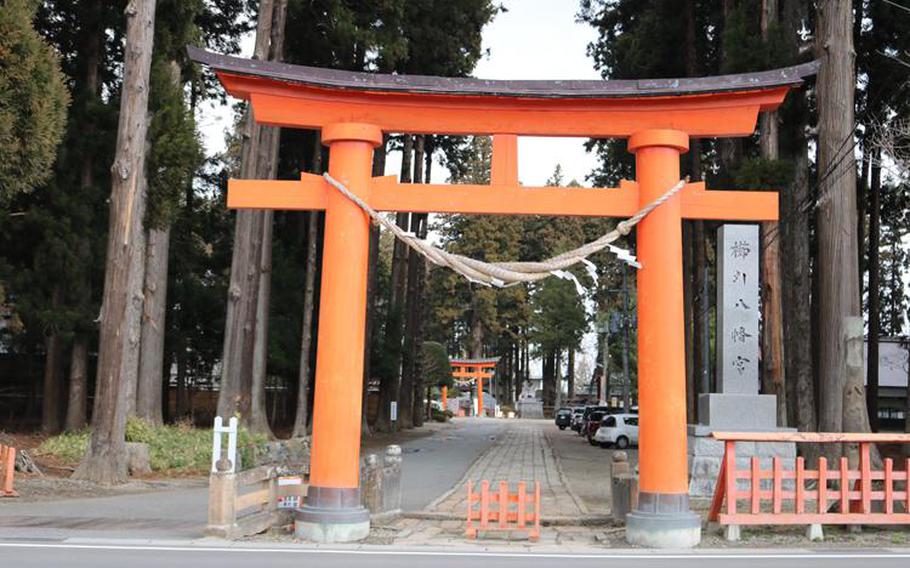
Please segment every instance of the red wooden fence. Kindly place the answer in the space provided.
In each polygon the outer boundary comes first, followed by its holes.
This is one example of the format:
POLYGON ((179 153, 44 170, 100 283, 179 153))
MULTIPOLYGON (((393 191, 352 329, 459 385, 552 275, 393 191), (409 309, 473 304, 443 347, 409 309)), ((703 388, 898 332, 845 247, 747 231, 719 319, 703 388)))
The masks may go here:
POLYGON ((540 482, 534 482, 534 492, 528 493, 525 481, 517 483, 517 493, 510 493, 508 481, 499 482, 498 492, 491 493, 489 480, 480 482, 480 492, 475 492, 473 482, 468 482, 467 516, 466 533, 468 538, 476 538, 478 531, 527 531, 529 540, 535 541, 540 537, 540 482))
POLYGON ((16 454, 16 449, 12 447, 0 444, 0 497, 18 497, 18 493, 13 488, 16 454))
POLYGON ((908 487, 909 457, 897 469, 891 458, 883 459, 883 470, 872 470, 869 447, 874 443, 910 443, 910 434, 882 434, 715 432, 712 437, 725 442, 725 452, 708 519, 724 525, 895 524, 910 524, 910 491, 908 487), (840 458, 837 469, 831 468, 824 457, 819 458, 818 469, 806 469, 804 459, 798 456, 792 470, 784 469, 781 458, 773 458, 770 470, 762 469, 760 459, 754 456, 748 468, 738 469, 736 462, 736 442, 792 442, 825 444, 834 443, 851 443, 859 445, 859 462, 856 469, 851 469, 847 457, 840 458), (746 480, 750 489, 743 491, 738 490, 737 480, 746 480), (770 489, 762 489, 762 480, 770 480, 770 489), (747 501, 744 510, 738 509, 738 501, 747 501))

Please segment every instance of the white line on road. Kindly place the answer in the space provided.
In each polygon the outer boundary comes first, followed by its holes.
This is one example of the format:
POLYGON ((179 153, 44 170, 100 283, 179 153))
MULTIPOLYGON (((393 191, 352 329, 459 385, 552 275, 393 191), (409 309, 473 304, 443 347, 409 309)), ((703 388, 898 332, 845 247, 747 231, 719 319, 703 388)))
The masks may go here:
POLYGON ((577 559, 695 559, 712 560, 753 559, 845 559, 852 558, 881 559, 910 559, 910 551, 888 553, 842 552, 817 552, 757 553, 753 552, 743 553, 670 553, 652 552, 630 553, 550 553, 483 551, 429 551, 374 549, 333 549, 309 548, 176 546, 96 544, 5 542, 0 544, 0 548, 75 549, 96 550, 188 552, 250 553, 261 553, 350 555, 402 556, 526 558, 577 559))

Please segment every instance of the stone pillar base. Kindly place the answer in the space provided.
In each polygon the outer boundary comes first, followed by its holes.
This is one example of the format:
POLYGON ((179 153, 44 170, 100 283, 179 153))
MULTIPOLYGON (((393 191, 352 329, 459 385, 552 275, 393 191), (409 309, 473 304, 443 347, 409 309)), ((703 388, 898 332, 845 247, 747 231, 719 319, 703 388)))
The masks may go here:
POLYGON ((305 506, 295 511, 294 533, 298 538, 317 543, 335 543, 359 541, 367 537, 370 531, 370 517, 369 512, 366 508, 335 510, 305 506))
POLYGON ((699 544, 701 536, 701 518, 689 509, 689 499, 687 494, 668 494, 640 492, 636 509, 626 516, 626 539, 631 544, 651 548, 674 549, 691 548, 699 544))
POLYGON ((699 516, 691 512, 671 513, 665 514, 634 511, 626 515, 626 540, 631 544, 649 548, 672 549, 681 549, 692 548, 700 544, 701 534, 701 521, 699 516))
POLYGON ((307 495, 306 504, 295 511, 295 535, 299 538, 319 543, 332 543, 357 541, 367 537, 370 529, 370 511, 361 505, 361 496, 359 488, 333 488, 310 486, 307 495))

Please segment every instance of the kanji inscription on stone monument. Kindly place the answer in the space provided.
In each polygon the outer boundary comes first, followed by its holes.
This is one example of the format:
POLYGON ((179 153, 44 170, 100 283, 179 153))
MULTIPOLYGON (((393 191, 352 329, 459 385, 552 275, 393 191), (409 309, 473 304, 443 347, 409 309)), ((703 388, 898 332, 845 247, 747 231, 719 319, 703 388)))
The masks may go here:
POLYGON ((717 346, 718 392, 727 393, 757 394, 759 390, 758 366, 759 352, 759 230, 757 225, 725 224, 718 229, 717 238, 719 284, 717 291, 718 318, 717 323, 717 346))

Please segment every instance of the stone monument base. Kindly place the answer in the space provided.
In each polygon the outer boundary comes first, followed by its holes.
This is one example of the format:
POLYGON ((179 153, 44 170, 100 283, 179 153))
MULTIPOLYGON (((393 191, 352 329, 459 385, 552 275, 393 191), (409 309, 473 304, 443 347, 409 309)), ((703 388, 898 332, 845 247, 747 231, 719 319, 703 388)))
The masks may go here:
MULTIPOLYGON (((750 429, 696 425, 688 425, 688 452, 690 477, 689 486, 690 497, 694 499, 709 499, 713 496, 724 453, 724 442, 709 437, 713 431, 734 431, 795 432, 793 428, 754 428, 750 429)), ((736 442, 737 469, 749 469, 753 456, 760 459, 762 469, 770 469, 773 457, 781 458, 783 470, 791 470, 795 469, 796 445, 791 442, 736 442)), ((744 491, 749 489, 749 480, 738 480, 738 489, 744 491)), ((762 489, 769 490, 772 479, 762 480, 762 489)), ((792 489, 793 480, 784 480, 784 489, 792 489)))

